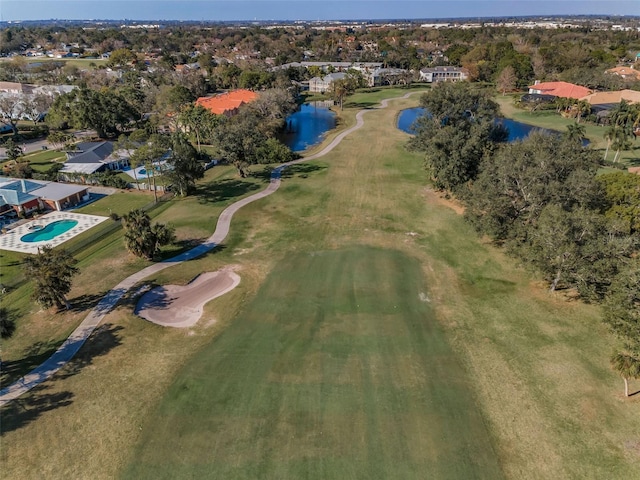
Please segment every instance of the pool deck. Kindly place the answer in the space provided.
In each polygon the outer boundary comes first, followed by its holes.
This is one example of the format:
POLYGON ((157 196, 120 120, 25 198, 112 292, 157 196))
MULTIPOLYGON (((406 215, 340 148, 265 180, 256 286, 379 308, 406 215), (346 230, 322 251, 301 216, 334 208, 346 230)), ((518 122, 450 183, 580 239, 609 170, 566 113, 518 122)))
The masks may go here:
POLYGON ((31 254, 38 254, 38 248, 46 245, 55 247, 88 230, 98 224, 108 219, 108 217, 81 214, 72 212, 64 212, 56 211, 42 216, 17 227, 4 234, 0 235, 0 250, 6 250, 31 254), (25 242, 20 239, 25 235, 31 233, 30 226, 39 225, 43 227, 51 223, 60 220, 75 220, 79 223, 66 232, 50 240, 34 242, 25 242))

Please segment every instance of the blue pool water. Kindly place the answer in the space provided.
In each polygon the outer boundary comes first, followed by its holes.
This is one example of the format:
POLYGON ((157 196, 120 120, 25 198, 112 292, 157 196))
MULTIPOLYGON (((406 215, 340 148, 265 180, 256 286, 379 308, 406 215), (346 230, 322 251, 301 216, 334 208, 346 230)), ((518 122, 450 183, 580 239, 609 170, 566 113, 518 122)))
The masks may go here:
POLYGON ((60 220, 51 223, 42 228, 21 236, 21 241, 28 243, 50 240, 66 232, 78 224, 78 220, 60 220))
POLYGON ((330 110, 325 106, 312 103, 306 103, 301 105, 299 110, 287 118, 285 132, 280 139, 293 151, 296 152, 302 151, 311 146, 315 145, 321 141, 326 132, 334 128, 336 124, 335 113, 330 110))
MULTIPOLYGON (((553 130, 544 129, 526 124, 511 119, 501 118, 496 120, 507 128, 509 132, 508 141, 511 142, 526 138, 533 130, 549 133, 561 133, 553 130)), ((414 134, 413 125, 417 119, 426 113, 426 109, 419 107, 403 110, 398 117, 398 128, 407 133, 414 134)))

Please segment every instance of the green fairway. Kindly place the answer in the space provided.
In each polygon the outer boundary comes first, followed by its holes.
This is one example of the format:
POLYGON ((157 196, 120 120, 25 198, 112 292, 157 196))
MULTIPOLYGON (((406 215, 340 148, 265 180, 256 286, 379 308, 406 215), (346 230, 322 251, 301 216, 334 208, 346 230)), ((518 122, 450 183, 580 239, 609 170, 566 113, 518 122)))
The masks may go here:
POLYGON ((143 441, 127 473, 126 478, 214 478, 335 479, 368 478, 502 478, 488 433, 474 401, 465 374, 452 351, 427 302, 427 289, 418 263, 401 252, 363 247, 339 250, 295 254, 275 268, 248 307, 219 338, 193 358, 170 389, 144 433, 143 441))

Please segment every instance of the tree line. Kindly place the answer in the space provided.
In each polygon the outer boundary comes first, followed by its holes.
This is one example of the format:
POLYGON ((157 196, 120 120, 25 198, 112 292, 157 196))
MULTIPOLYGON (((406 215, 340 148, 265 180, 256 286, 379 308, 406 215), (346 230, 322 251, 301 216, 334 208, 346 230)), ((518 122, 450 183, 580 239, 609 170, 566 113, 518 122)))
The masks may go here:
POLYGON ((428 113, 417 121, 416 135, 409 141, 408 148, 424 152, 426 169, 436 187, 452 192, 465 206, 465 218, 477 230, 545 279, 551 291, 573 288, 583 301, 604 303, 605 309, 604 320, 614 333, 622 339, 622 349, 612 358, 612 363, 625 379, 640 378, 640 309, 638 281, 640 273, 640 233, 638 222, 640 211, 640 177, 625 172, 597 175, 599 160, 597 153, 582 144, 582 136, 573 129, 562 135, 534 133, 522 141, 506 143, 506 132, 495 120, 500 110, 487 91, 461 83, 440 85, 422 96, 421 103, 428 113))

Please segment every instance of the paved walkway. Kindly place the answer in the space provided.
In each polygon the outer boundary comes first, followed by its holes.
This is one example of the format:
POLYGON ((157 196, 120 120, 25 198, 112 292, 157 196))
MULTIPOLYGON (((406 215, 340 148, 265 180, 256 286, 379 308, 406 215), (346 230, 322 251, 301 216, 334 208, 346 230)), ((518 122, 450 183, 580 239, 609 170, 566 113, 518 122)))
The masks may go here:
MULTIPOLYGON (((281 181, 281 172, 288 166, 320 158, 330 152, 348 135, 361 128, 364 124, 363 115, 368 110, 362 110, 356 114, 356 124, 338 135, 329 144, 316 154, 283 164, 273 170, 269 184, 266 189, 236 202, 229 206, 223 211, 218 219, 214 233, 206 242, 190 250, 165 261, 151 265, 125 279, 108 292, 58 349, 55 353, 39 366, 11 385, 0 391, 0 407, 23 394, 52 376, 70 360, 79 350, 94 330, 125 294, 130 289, 147 277, 170 267, 196 258, 210 251, 222 242, 229 232, 231 220, 234 214, 243 207, 248 204, 272 194, 279 188, 281 181)), ((401 98, 407 98, 414 93, 421 92, 410 92, 402 97, 383 100, 380 106, 373 109, 387 108, 389 101, 401 98)))

